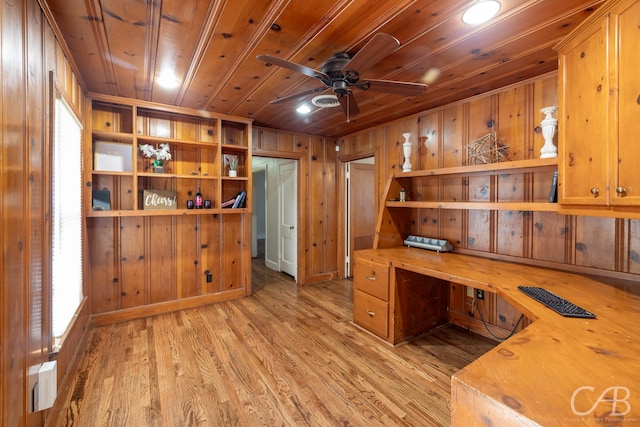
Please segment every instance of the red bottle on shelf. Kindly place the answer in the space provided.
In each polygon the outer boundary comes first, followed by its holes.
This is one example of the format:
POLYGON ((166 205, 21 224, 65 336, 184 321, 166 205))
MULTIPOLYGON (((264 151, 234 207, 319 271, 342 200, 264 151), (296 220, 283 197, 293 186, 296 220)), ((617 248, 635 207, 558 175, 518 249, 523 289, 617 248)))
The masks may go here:
POLYGON ((202 209, 203 207, 203 198, 199 187, 198 190, 196 194, 195 207, 197 209, 202 209))

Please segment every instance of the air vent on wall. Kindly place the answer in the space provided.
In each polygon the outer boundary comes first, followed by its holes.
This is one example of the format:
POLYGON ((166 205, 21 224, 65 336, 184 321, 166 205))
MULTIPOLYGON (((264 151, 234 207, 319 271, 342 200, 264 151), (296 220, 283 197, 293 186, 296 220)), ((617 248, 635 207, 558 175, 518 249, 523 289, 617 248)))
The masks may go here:
POLYGON ((318 95, 312 99, 312 104, 318 107, 323 108, 335 107, 340 105, 336 95, 326 94, 328 95, 318 95))

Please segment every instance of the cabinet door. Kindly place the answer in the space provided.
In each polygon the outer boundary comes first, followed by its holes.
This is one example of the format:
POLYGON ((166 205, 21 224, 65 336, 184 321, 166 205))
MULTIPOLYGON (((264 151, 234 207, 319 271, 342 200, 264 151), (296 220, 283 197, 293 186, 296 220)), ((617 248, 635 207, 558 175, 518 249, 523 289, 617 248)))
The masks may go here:
POLYGON ((614 51, 617 55, 618 71, 617 92, 618 126, 618 133, 616 142, 612 145, 611 168, 611 205, 633 205, 638 206, 640 202, 640 141, 640 57, 637 50, 640 45, 640 31, 638 27, 638 17, 640 17, 640 1, 635 3, 616 15, 612 16, 618 27, 616 45, 614 51))
POLYGON ((559 172, 559 202, 567 204, 603 205, 608 204, 609 126, 610 108, 608 78, 607 37, 608 17, 598 26, 592 27, 563 48, 559 53, 560 74, 559 79, 560 98, 559 103, 559 143, 560 147, 559 172))

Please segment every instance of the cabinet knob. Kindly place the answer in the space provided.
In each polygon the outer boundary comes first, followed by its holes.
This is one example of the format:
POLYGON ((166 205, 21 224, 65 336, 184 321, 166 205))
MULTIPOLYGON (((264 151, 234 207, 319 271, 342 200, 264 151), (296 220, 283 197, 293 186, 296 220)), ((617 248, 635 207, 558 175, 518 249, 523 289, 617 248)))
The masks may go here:
POLYGON ((599 190, 596 188, 591 188, 590 192, 595 196, 599 194, 599 190))
POLYGON ((373 312, 369 310, 367 310, 367 314, 371 317, 373 318, 375 316, 375 312, 373 312))
POLYGON ((626 188, 620 186, 615 189, 615 190, 618 195, 624 195, 626 192, 626 188))

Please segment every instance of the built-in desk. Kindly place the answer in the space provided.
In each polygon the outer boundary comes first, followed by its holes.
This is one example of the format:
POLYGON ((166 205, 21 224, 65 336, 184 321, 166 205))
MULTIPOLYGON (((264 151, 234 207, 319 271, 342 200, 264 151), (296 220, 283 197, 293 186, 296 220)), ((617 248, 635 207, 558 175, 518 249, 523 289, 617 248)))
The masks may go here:
MULTIPOLYGON (((410 272, 432 278, 424 281, 424 287, 446 281, 494 292, 532 320, 532 324, 452 376, 452 426, 509 426, 640 425, 640 284, 585 276, 576 274, 452 253, 439 253, 414 248, 401 247, 356 251, 356 265, 373 263, 387 269, 389 287, 388 304, 389 329, 400 330, 393 324, 421 317, 396 307, 403 299, 398 297, 404 292, 420 291, 413 280, 410 290, 399 290, 404 284, 395 281, 397 272, 410 272), (565 318, 518 291, 517 285, 541 286, 596 314, 598 319, 565 318)), ((437 305, 435 311, 441 313, 443 299, 437 296, 428 300, 437 305)), ((365 277, 360 283, 364 286, 371 280, 365 277)), ((354 298, 354 319, 356 323, 356 302, 354 298)), ((387 340, 394 333, 388 330, 387 340)))

